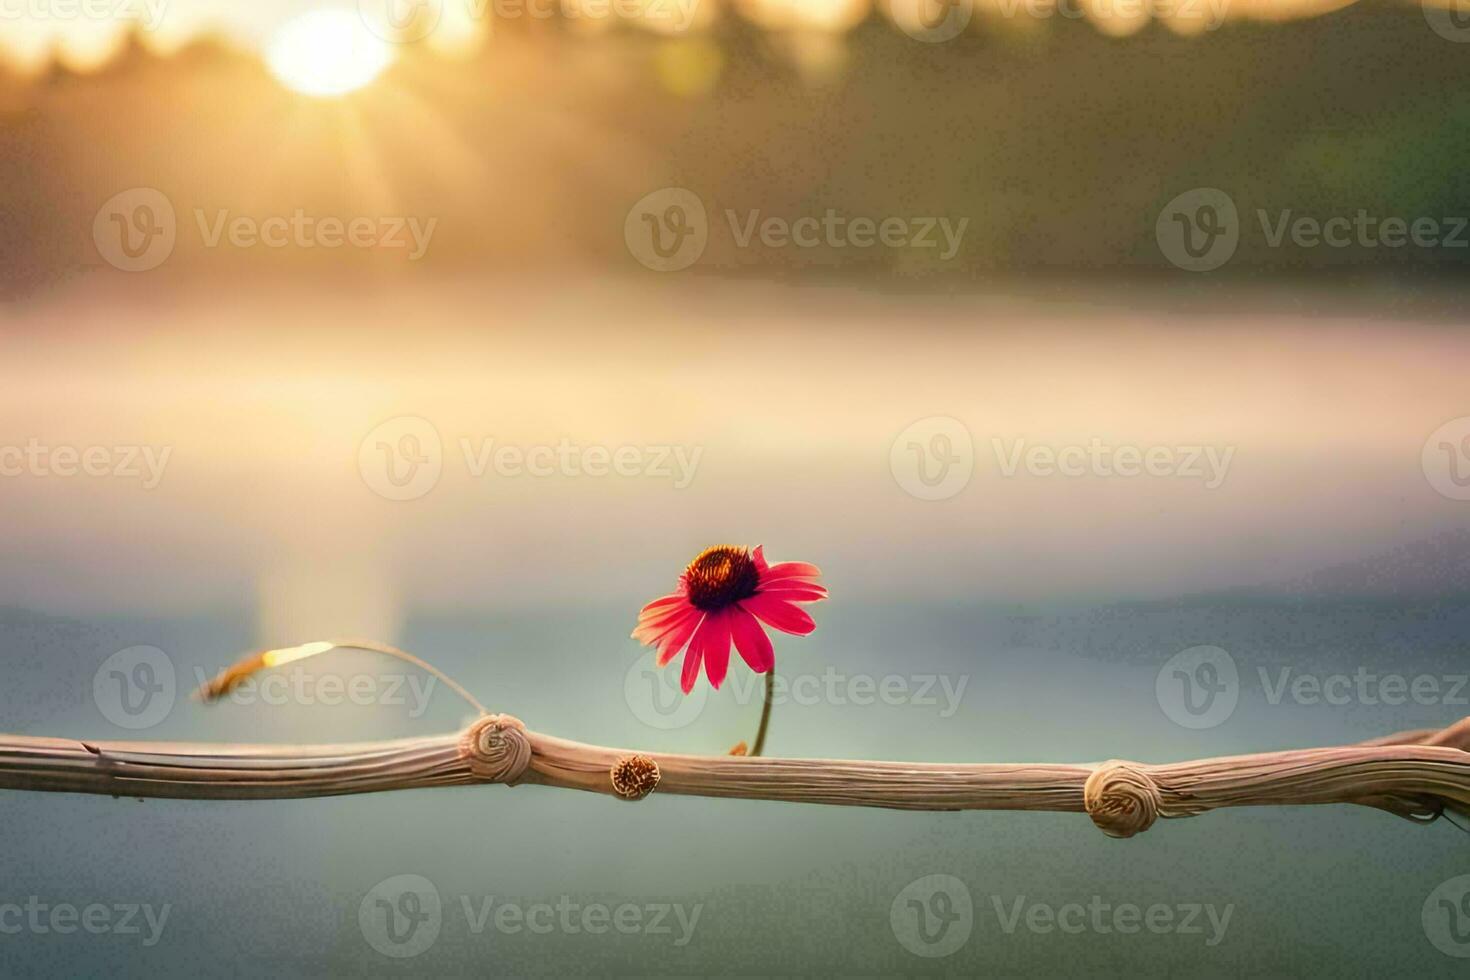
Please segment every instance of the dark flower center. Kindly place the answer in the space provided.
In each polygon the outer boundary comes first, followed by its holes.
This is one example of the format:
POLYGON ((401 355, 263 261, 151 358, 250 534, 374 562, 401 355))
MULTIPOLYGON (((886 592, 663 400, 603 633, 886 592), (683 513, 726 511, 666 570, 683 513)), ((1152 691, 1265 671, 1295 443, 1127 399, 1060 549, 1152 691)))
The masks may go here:
POLYGON ((715 611, 755 594, 760 575, 748 549, 733 546, 723 545, 706 549, 690 563, 685 572, 686 591, 691 604, 704 611, 715 611))

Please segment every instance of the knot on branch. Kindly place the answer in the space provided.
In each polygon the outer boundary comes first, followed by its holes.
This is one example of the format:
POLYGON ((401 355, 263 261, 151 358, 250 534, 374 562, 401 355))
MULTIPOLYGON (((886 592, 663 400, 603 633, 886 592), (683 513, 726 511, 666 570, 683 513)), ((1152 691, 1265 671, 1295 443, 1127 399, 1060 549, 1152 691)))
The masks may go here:
POLYGON ((1084 787, 1084 803, 1087 812, 1097 826, 1109 837, 1128 838, 1148 829, 1158 817, 1162 804, 1160 789, 1149 775, 1132 764, 1117 759, 1100 764, 1089 776, 1084 787))
POLYGON ((480 781, 513 784, 520 780, 529 766, 532 750, 522 722, 511 715, 486 715, 469 726, 461 737, 459 754, 466 760, 473 775, 480 781))
POLYGON ((619 759, 610 770, 610 776, 613 787, 619 796, 631 800, 639 800, 650 794, 657 786, 662 776, 657 763, 649 757, 641 755, 629 755, 619 759))

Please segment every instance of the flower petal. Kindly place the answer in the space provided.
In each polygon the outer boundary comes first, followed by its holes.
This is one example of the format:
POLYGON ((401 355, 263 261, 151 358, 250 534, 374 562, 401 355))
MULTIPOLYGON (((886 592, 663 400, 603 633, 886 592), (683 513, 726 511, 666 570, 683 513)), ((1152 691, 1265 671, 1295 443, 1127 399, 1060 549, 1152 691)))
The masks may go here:
POLYGON ((801 562, 783 562, 768 567, 761 575, 762 581, 769 581, 787 578, 814 579, 820 577, 821 573, 818 567, 809 563, 801 562))
POLYGON ((774 653, 772 644, 764 629, 752 614, 738 603, 730 612, 731 632, 735 646, 751 670, 757 673, 765 673, 774 667, 774 653))
POLYGON ((646 604, 640 611, 640 618, 661 609, 687 602, 687 596, 683 593, 674 593, 656 599, 646 604))
POLYGON ((705 671, 710 684, 718 691, 727 673, 731 641, 730 610, 722 610, 709 616, 705 626, 700 632, 705 671))
POLYGON ((763 545, 759 545, 754 548, 752 557, 758 573, 764 573, 769 566, 763 552, 763 545))
POLYGON ((676 627, 671 629, 657 641, 657 651, 656 664, 661 667, 665 665, 685 647, 697 629, 703 617, 699 615, 693 615, 676 627))
POLYGON ((762 593, 741 601, 740 605, 774 628, 795 635, 807 635, 815 629, 815 622, 806 612, 775 594, 762 593))
POLYGON ((770 594, 788 601, 796 602, 817 601, 828 597, 828 592, 825 587, 812 583, 801 582, 796 580, 778 580, 778 581, 760 589, 760 594, 770 594))
POLYGON ((693 607, 685 596, 680 593, 663 597, 647 604, 640 611, 634 633, 635 639, 639 631, 647 631, 649 627, 664 625, 693 607))
POLYGON ((647 645, 656 644, 662 636, 671 630, 678 628, 691 618, 697 619, 700 614, 699 610, 691 606, 678 607, 653 619, 640 620, 632 634, 633 638, 647 645))
MULTIPOLYGON (((697 632, 688 645, 684 658, 681 675, 681 689, 686 695, 691 691, 698 676, 701 663, 701 646, 697 632)), ((701 625, 708 620, 701 620, 701 625)))
POLYGON ((698 613, 698 609, 687 605, 682 607, 674 607, 668 610, 639 620, 634 632, 656 633, 673 624, 681 621, 689 615, 698 613))

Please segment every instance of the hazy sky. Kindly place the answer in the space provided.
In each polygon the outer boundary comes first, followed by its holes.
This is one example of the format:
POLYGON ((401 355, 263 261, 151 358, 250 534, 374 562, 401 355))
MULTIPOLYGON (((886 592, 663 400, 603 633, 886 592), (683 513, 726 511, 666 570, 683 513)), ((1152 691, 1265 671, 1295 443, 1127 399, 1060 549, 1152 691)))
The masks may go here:
POLYGON ((0 563, 6 601, 52 609, 182 609, 262 600, 285 623, 302 615, 391 633, 399 610, 620 601, 669 585, 694 550, 714 542, 765 543, 774 556, 818 561, 845 595, 1011 599, 1160 595, 1277 581, 1466 525, 1468 503, 1435 492, 1421 457, 1432 431, 1469 413, 1462 376, 1470 339, 1439 327, 1335 316, 1188 315, 955 298, 881 297, 854 291, 723 284, 647 292, 640 286, 559 284, 558 290, 432 286, 361 295, 272 291, 219 304, 206 290, 168 301, 81 291, 16 321, 0 343, 0 445, 140 447, 165 461, 152 488, 141 451, 137 478, 26 472, 0 480, 8 538, 0 563), (430 451, 407 418, 424 420, 438 437, 438 477, 408 500, 386 500, 386 452, 430 451), (630 447, 625 476, 583 473, 581 452, 630 447), (1113 473, 1119 447, 1155 450, 1161 475, 1113 473), (967 453, 973 471, 958 487, 943 485, 941 463, 967 453), (920 449, 937 499, 910 464, 920 449), (946 418, 963 424, 973 449, 962 448, 946 418))

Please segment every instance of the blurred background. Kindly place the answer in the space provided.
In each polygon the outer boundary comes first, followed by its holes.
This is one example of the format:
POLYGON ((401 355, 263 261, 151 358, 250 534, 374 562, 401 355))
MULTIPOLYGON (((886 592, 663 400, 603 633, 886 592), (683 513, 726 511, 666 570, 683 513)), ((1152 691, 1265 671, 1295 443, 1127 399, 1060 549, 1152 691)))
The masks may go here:
MULTIPOLYGON (((863 0, 366 0, 357 8, 274 0, 247 5, 201 0, 87 0, 118 12, 110 19, 0 18, 0 111, 3 115, 5 294, 33 301, 88 280, 102 261, 91 235, 95 215, 114 194, 141 186, 161 192, 177 213, 177 238, 149 281, 305 272, 355 282, 441 275, 476 281, 528 274, 625 274, 647 283, 625 240, 624 216, 644 196, 671 185, 692 191, 709 212, 707 246, 685 276, 812 281, 946 291, 1020 278, 1050 296, 1064 283, 1181 282, 1155 237, 1159 215, 1179 194, 1201 186, 1224 190, 1243 218, 1233 256, 1207 279, 1214 305, 1220 280, 1320 279, 1351 269, 1359 286, 1394 276, 1433 292, 1463 272, 1470 233, 1442 230, 1443 247, 1364 245, 1356 234, 1317 246, 1273 245, 1255 212, 1323 221, 1335 215, 1445 220, 1463 209, 1468 28, 1454 7, 1288 0, 903 0, 876 10, 863 0), (823 215, 829 208, 846 217, 969 218, 958 253, 927 247, 770 246, 757 236, 742 246, 726 217, 823 215), (435 218, 431 246, 410 261, 410 249, 209 244, 220 213, 259 220, 299 209, 309 216, 435 218), (286 29, 308 7, 339 12, 302 30, 286 29), (347 88, 332 99, 302 93, 347 88)), ((9 0, 44 9, 82 0, 9 0)))
MULTIPOLYGON (((683 697, 628 636, 636 616, 704 546, 733 541, 820 565, 832 593, 810 638, 779 637, 771 755, 943 761, 1159 761, 1356 741, 1467 715, 1470 608, 1470 338, 1464 333, 1470 10, 1448 5, 1224 0, 752 0, 459 0, 377 3, 0 0, 0 664, 0 729, 26 735, 273 742, 353 741, 453 730, 469 717, 449 691, 391 660, 336 651, 279 671, 280 685, 205 707, 190 691, 245 651, 355 635, 405 646, 543 733, 664 751, 721 752, 755 731, 761 685, 737 662, 724 689, 683 697)), ((1241 810, 1161 825, 1129 843, 1104 839, 1082 815, 910 814, 670 797, 632 806, 563 791, 485 787, 279 803, 196 803, 8 793, 0 945, 14 975, 927 974, 1456 975, 1470 947, 1470 844, 1448 821, 1420 829, 1367 809, 1241 810), (1042 930, 1011 910, 1093 904, 1230 909, 1223 928, 1042 930), (494 909, 558 904, 682 911, 627 932, 497 927, 494 909), (65 932, 5 913, 28 902, 169 907, 162 930, 65 932), (439 901, 432 939, 405 942, 376 916, 403 874, 429 881, 439 901), (932 942, 904 898, 960 916, 932 942)))

